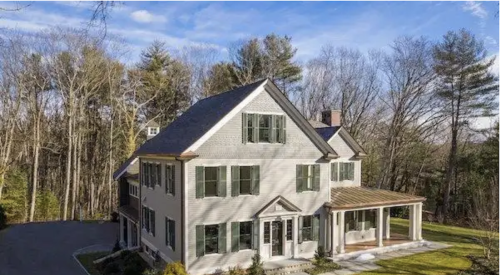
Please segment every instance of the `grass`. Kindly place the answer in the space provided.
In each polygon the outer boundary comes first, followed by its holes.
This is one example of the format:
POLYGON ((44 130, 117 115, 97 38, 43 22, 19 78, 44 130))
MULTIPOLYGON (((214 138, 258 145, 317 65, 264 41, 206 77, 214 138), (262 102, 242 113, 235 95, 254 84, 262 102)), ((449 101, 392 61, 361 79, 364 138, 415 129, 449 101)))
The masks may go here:
MULTIPOLYGON (((474 239, 481 235, 481 231, 472 229, 424 222, 422 232, 424 240, 440 242, 452 245, 450 248, 388 260, 381 260, 376 262, 381 268, 373 271, 360 273, 360 275, 393 274, 417 274, 434 275, 455 274, 463 270, 470 269, 472 262, 465 256, 472 255, 482 256, 482 247, 476 243, 474 239)), ((391 218, 391 232, 406 234, 408 233, 408 220, 391 218)))
POLYGON ((99 275, 101 274, 97 269, 93 262, 94 261, 103 257, 109 254, 109 252, 93 252, 95 253, 81 254, 76 256, 76 257, 80 263, 84 266, 88 273, 92 275, 99 275))

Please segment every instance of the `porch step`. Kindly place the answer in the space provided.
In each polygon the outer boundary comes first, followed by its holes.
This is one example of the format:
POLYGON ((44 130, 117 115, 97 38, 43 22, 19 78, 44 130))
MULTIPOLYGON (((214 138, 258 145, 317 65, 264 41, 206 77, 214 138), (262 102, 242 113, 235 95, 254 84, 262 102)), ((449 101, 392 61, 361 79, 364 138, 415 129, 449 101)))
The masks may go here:
POLYGON ((301 272, 312 267, 313 266, 312 262, 306 259, 291 259, 287 260, 267 262, 264 263, 265 275, 285 275, 293 273, 301 272))

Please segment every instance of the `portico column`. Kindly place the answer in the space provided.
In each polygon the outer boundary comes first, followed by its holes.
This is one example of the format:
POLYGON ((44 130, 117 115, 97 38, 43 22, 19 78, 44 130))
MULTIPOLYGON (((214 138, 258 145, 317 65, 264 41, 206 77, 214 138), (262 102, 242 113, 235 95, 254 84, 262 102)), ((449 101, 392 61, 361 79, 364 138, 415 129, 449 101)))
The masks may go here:
POLYGON ((263 250, 264 236, 264 223, 261 218, 260 220, 259 218, 259 236, 258 241, 259 239, 258 250, 259 254, 262 254, 263 250))
POLYGON ((417 217, 416 212, 417 212, 416 208, 416 204, 412 204, 409 208, 409 239, 413 241, 417 240, 416 239, 416 233, 415 235, 416 229, 416 223, 417 217))
POLYGON ((123 243, 124 241, 124 236, 123 232, 124 226, 124 216, 122 215, 120 215, 120 243, 123 243))
POLYGON ((337 223, 337 219, 338 213, 337 211, 333 211, 330 218, 331 222, 330 226, 331 230, 331 234, 330 238, 331 242, 331 249, 332 255, 335 254, 337 254, 337 239, 335 236, 336 232, 337 234, 338 228, 336 227, 337 223))
POLYGON ((390 208, 386 208, 384 212, 384 216, 385 234, 385 239, 389 240, 390 238, 390 208))
POLYGON ((340 211, 339 214, 339 230, 338 234, 339 238, 338 251, 340 254, 345 253, 345 241, 344 237, 345 225, 345 211, 340 211))
POLYGON ((298 257, 298 234, 300 234, 299 230, 298 221, 298 216, 293 216, 293 223, 292 221, 293 227, 293 235, 292 233, 293 239, 293 257, 296 258, 298 257))
POLYGON ((382 247, 383 245, 383 226, 384 228, 383 218, 384 212, 383 214, 384 209, 383 207, 379 207, 377 210, 377 225, 376 229, 377 235, 377 243, 378 247, 382 247))

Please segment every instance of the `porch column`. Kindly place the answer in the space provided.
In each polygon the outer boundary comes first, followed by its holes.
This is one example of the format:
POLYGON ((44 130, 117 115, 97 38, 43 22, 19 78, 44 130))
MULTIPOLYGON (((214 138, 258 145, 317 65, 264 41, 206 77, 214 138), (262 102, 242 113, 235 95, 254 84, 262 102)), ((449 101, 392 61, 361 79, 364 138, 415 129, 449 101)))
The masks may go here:
POLYGON ((383 233, 384 225, 383 221, 384 215, 384 209, 383 207, 379 207, 377 210, 377 225, 376 229, 377 235, 377 243, 378 247, 382 247, 383 245, 383 233))
POLYGON ((417 240, 422 240, 422 203, 418 203, 420 204, 417 204, 417 229, 416 236, 417 240))
POLYGON ((389 240, 390 238, 390 208, 386 208, 384 212, 384 216, 385 234, 385 239, 389 240))
POLYGON ((119 216, 120 223, 120 227, 119 227, 120 232, 119 236, 120 234, 120 243, 123 243, 124 241, 124 231, 123 233, 124 225, 124 216, 122 215, 119 216))
POLYGON ((127 219, 127 247, 132 247, 132 226, 136 226, 129 220, 131 219, 127 219))
POLYGON ((416 225, 418 223, 416 222, 417 218, 417 204, 413 204, 409 206, 409 239, 413 241, 417 240, 416 239, 416 235, 417 227, 416 225))
POLYGON ((330 238, 331 242, 331 249, 332 255, 337 254, 337 238, 335 238, 335 234, 337 233, 337 226, 336 228, 337 222, 338 211, 333 211, 330 218, 331 223, 330 224, 330 229, 331 234, 330 238))
POLYGON ((293 248, 292 250, 293 254, 293 258, 297 258, 298 256, 298 234, 300 234, 299 230, 298 221, 298 216, 293 216, 293 220, 292 224, 293 228, 292 232, 293 240, 293 248))
POLYGON ((345 211, 340 211, 339 214, 339 230, 338 234, 339 238, 338 253, 343 254, 341 253, 345 253, 345 238, 344 240, 345 232, 344 234, 345 228, 345 211))

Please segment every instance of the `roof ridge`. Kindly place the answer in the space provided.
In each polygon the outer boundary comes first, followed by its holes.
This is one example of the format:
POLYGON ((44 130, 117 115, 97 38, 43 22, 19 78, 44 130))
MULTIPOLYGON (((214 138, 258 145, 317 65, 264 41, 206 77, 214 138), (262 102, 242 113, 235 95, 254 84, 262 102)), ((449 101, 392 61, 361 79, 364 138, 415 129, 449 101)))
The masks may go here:
POLYGON ((258 80, 254 82, 244 85, 236 87, 230 90, 227 90, 217 94, 204 98, 198 101, 199 102, 209 99, 211 99, 219 96, 229 94, 227 93, 235 92, 240 89, 256 84, 263 81, 267 80, 267 78, 263 78, 263 79, 258 80))

